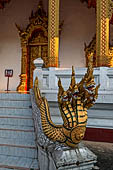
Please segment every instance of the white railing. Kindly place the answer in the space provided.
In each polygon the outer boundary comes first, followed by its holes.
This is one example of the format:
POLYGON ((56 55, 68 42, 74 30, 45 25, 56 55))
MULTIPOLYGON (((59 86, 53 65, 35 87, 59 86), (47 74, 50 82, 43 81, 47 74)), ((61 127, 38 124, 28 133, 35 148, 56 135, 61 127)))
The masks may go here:
MULTIPOLYGON (((42 92, 43 93, 45 94, 49 101, 49 99, 56 102, 57 98, 57 94, 55 98, 55 93, 56 95, 58 91, 58 87, 57 82, 58 84, 58 79, 61 78, 62 84, 64 88, 64 89, 68 89, 70 83, 71 77, 72 68, 56 68, 52 67, 45 69, 47 68, 42 68, 43 62, 41 59, 38 59, 34 61, 36 68, 34 72, 34 80, 37 76, 39 80, 39 85, 42 92), (49 94, 53 94, 53 98, 52 95, 50 98, 49 94)), ((95 82, 97 85, 100 84, 99 93, 99 97, 97 101, 97 102, 102 103, 113 103, 113 68, 103 67, 97 67, 99 68, 94 68, 94 74, 95 82)), ((85 74, 87 70, 87 68, 75 68, 76 82, 79 82, 85 74)))
MULTIPOLYGON (((99 93, 98 98, 95 105, 89 110, 88 111, 88 127, 94 127, 108 128, 113 129, 113 68, 103 67, 99 67, 94 69, 94 76, 96 85, 100 84, 99 93)), ((34 71, 34 81, 37 76, 39 80, 39 88, 41 89, 41 93, 47 98, 48 102, 49 102, 52 119, 56 124, 62 124, 62 121, 58 107, 57 99, 58 87, 57 82, 58 84, 58 79, 61 78, 62 84, 64 88, 64 89, 68 89, 70 82, 72 69, 70 68, 47 68, 49 69, 42 68, 43 62, 41 59, 36 59, 35 62, 36 69, 34 71)), ((87 68, 75 68, 76 82, 79 82, 85 74, 87 70, 87 68)))

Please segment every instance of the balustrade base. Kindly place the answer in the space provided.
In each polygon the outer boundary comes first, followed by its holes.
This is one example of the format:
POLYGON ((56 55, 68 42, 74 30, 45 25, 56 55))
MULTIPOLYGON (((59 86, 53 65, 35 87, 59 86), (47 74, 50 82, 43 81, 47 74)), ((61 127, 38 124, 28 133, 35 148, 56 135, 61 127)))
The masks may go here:
POLYGON ((55 150, 55 149, 50 152, 44 150, 40 147, 38 147, 38 158, 40 166, 40 170, 90 170, 95 167, 94 166, 94 165, 97 161, 97 157, 86 147, 82 144, 80 144, 74 149, 70 149, 66 147, 63 147, 57 150, 55 150))

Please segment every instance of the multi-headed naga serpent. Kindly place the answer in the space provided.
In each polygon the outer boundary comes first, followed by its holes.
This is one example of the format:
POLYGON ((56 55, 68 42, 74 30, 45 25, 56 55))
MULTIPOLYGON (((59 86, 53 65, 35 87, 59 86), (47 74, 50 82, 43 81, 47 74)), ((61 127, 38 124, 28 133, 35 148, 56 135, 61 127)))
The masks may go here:
POLYGON ((45 97, 41 97, 40 91, 38 87, 38 80, 36 77, 34 88, 35 95, 37 104, 40 110, 41 115, 41 119, 43 131, 48 138, 55 142, 56 141, 61 143, 70 147, 75 147, 83 138, 85 134, 87 119, 87 109, 94 105, 96 98, 97 100, 98 95, 98 91, 99 85, 95 87, 95 85, 93 73, 93 69, 90 67, 88 67, 87 72, 80 82, 76 84, 75 78, 75 74, 74 69, 72 66, 72 71, 71 82, 68 90, 66 91, 65 91, 62 86, 61 81, 59 78, 58 84, 59 88, 58 95, 58 99, 59 107, 63 121, 63 125, 56 125, 52 122, 49 109, 48 102, 45 97))

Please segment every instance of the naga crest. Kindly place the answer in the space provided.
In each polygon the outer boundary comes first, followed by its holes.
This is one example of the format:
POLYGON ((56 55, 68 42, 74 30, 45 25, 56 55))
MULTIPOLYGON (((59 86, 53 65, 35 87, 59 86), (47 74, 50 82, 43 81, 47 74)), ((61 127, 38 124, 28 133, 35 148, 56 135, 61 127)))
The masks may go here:
POLYGON ((37 104, 40 110, 41 115, 41 119, 43 131, 46 136, 53 141, 56 142, 56 141, 70 147, 75 147, 83 138, 85 134, 87 119, 87 109, 88 109, 92 106, 93 106, 98 96, 98 89, 100 85, 96 86, 95 85, 93 73, 93 69, 90 67, 88 67, 87 72, 80 82, 76 84, 74 68, 72 67, 71 83, 70 84, 69 89, 65 91, 63 87, 60 79, 59 78, 58 85, 59 88, 58 93, 58 102, 60 111, 63 121, 63 125, 56 125, 52 122, 49 109, 48 103, 45 97, 42 97, 40 91, 38 87, 38 80, 36 77, 34 88, 35 96, 37 104))

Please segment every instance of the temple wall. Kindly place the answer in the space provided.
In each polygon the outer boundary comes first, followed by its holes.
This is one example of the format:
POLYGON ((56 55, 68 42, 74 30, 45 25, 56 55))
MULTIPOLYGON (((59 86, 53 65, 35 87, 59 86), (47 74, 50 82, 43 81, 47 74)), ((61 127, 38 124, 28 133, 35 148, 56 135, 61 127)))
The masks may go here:
POLYGON ((88 9, 86 3, 81 3, 80 0, 62 0, 61 2, 60 13, 62 20, 64 20, 64 24, 63 29, 61 34, 60 49, 60 66, 63 67, 70 67, 73 65, 77 67, 84 67, 85 65, 85 59, 84 46, 84 42, 86 42, 86 44, 89 44, 93 37, 96 31, 96 21, 95 10, 91 8, 92 9, 88 9))
MULTIPOLYGON (((5 9, 0 11, 0 90, 6 90, 7 82, 7 78, 4 77, 4 70, 7 69, 12 69, 14 70, 14 74, 13 78, 10 78, 10 84, 9 89, 12 90, 16 90, 16 88, 19 84, 20 78, 19 80, 19 76, 21 72, 21 50, 20 41, 17 29, 16 30, 15 23, 16 23, 22 27, 22 28, 26 28, 26 27, 29 22, 29 17, 31 13, 32 10, 36 10, 38 2, 38 0, 10 0, 12 1, 8 4, 7 4, 5 9)), ((84 47, 84 42, 89 43, 91 40, 95 32, 95 13, 94 9, 87 9, 86 4, 82 4, 79 0, 63 0, 61 1, 60 10, 60 20, 64 20, 64 24, 61 35, 60 46, 60 67, 71 67, 72 64, 77 67, 81 67, 85 66, 84 47)), ((47 10, 47 0, 43 0, 45 9, 47 10)))

